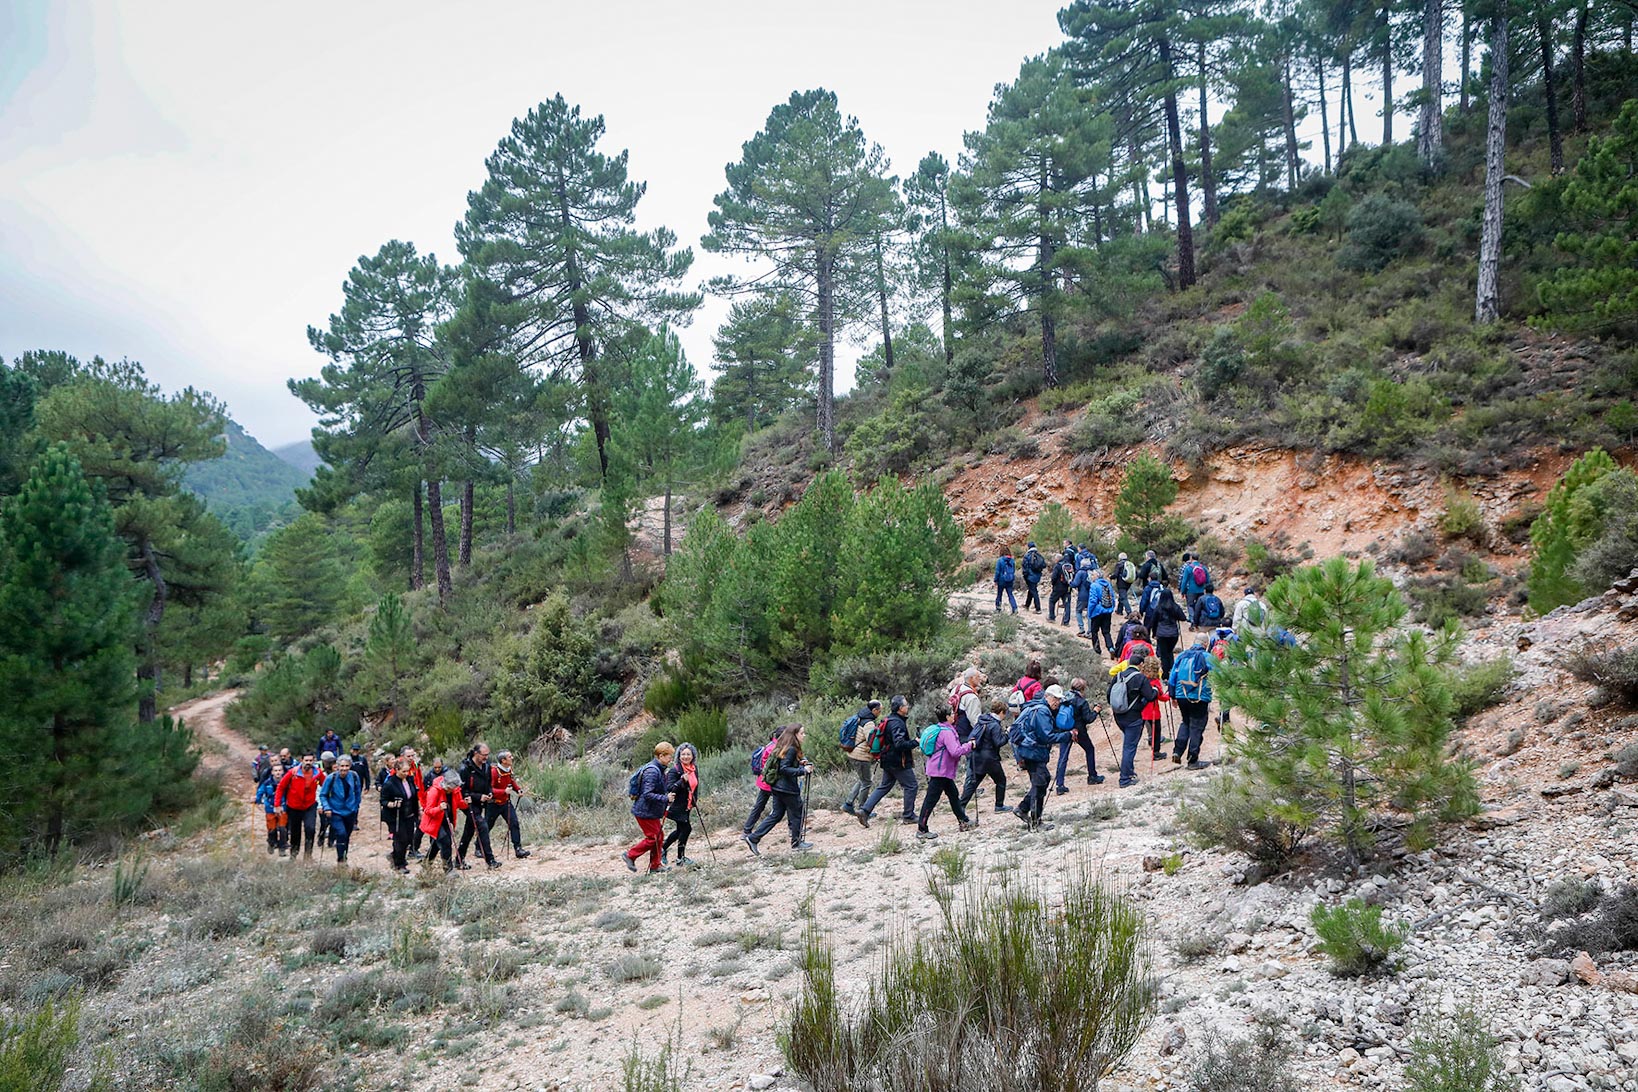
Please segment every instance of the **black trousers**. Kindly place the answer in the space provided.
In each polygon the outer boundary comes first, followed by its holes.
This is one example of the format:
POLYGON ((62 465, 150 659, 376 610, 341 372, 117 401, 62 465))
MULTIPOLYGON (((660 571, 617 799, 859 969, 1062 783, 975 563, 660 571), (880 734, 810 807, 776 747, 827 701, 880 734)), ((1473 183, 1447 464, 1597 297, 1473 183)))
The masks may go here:
POLYGON ((450 871, 453 865, 451 848, 455 833, 452 821, 446 818, 441 825, 438 833, 430 845, 425 864, 430 865, 432 861, 442 856, 445 872, 450 871))
POLYGON ((995 787, 995 807, 1003 807, 1007 783, 1004 768, 998 756, 988 756, 981 759, 969 758, 966 783, 959 799, 960 805, 964 808, 971 800, 985 778, 991 779, 995 787))
POLYGON ((1020 761, 1028 776, 1031 788, 1018 806, 1018 812, 1032 815, 1035 820, 1039 821, 1046 796, 1051 785, 1051 772, 1048 759, 1035 760, 1025 759, 1020 761))
POLYGON ((667 836, 662 846, 663 852, 668 850, 676 844, 679 859, 686 856, 687 843, 691 833, 691 819, 687 812, 673 819, 675 826, 671 833, 667 836))
POLYGON ((770 801, 772 792, 758 788, 756 799, 743 827, 743 834, 750 835, 755 828, 759 820, 770 801))
POLYGON ((1071 620, 1072 612, 1072 594, 1070 589, 1066 587, 1060 591, 1055 585, 1049 597, 1048 611, 1049 615, 1049 621, 1056 621, 1057 605, 1061 602, 1063 606, 1063 624, 1067 626, 1071 620))
POLYGON ((873 814, 876 807, 895 786, 903 788, 903 818, 907 820, 915 819, 916 813, 916 803, 919 787, 914 770, 910 768, 889 769, 884 766, 880 782, 867 800, 863 809, 867 816, 873 814))
POLYGON ((418 815, 412 811, 406 811, 401 808, 394 812, 395 823, 389 826, 391 845, 390 853, 392 866, 396 868, 407 868, 407 856, 414 841, 410 832, 419 832, 418 815))
POLYGON ((1156 635, 1155 644, 1157 653, 1161 662, 1162 678, 1169 678, 1172 667, 1176 647, 1179 640, 1179 635, 1166 636, 1156 635))
POLYGON ((944 796, 948 798, 952 811, 959 823, 966 824, 969 820, 960 800, 953 778, 937 777, 928 777, 927 792, 923 800, 918 819, 918 829, 927 830, 928 821, 940 796, 944 796))
POLYGON ((753 843, 759 842, 783 817, 786 821, 792 846, 798 846, 801 841, 803 818, 803 808, 801 796, 795 793, 775 792, 771 809, 758 827, 751 833, 750 838, 753 843))
POLYGON ((1027 591, 1023 609, 1030 609, 1032 605, 1037 612, 1041 609, 1041 602, 1039 592, 1039 581, 1026 581, 1027 591))
POLYGON ((1111 631, 1112 613, 1106 613, 1090 619, 1089 628, 1093 635, 1093 646, 1095 650, 1099 648, 1099 637, 1101 636, 1103 646, 1112 656, 1115 652, 1114 641, 1111 631))
POLYGON ((494 860, 490 841, 489 824, 483 812, 483 806, 475 803, 468 808, 457 855, 463 861, 475 834, 477 839, 479 851, 485 861, 490 863, 494 860))
POLYGON ((496 819, 503 819, 515 852, 522 852, 520 827, 514 803, 510 802, 504 804, 492 803, 485 806, 485 819, 488 830, 492 833, 496 826, 496 819))
POLYGON ((1181 720, 1181 727, 1173 749, 1174 755, 1187 755, 1188 761, 1193 762, 1197 761, 1209 715, 1209 703, 1178 698, 1177 702, 1181 720))
POLYGON ((1062 742, 1059 746, 1056 768, 1056 783, 1058 788, 1062 789, 1066 788, 1066 777, 1072 746, 1078 744, 1085 756, 1087 764, 1087 776, 1089 780, 1096 776, 1096 763, 1095 748, 1091 740, 1090 731, 1091 725, 1088 725, 1078 733, 1078 738, 1062 742))
POLYGON ((286 807, 290 842, 290 854, 292 859, 296 857, 298 848, 310 856, 315 843, 315 832, 318 816, 317 805, 303 809, 286 807))

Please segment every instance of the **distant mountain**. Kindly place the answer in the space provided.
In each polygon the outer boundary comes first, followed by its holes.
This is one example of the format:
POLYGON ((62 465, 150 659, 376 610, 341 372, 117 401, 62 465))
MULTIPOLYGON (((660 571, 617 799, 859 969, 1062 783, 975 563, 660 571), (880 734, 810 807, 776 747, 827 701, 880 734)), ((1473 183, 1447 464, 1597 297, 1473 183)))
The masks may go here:
MULTIPOLYGON (((205 499, 208 508, 248 544, 294 518, 298 511, 294 491, 311 480, 311 470, 304 470, 267 450, 232 419, 228 419, 225 431, 227 450, 220 459, 191 466, 184 477, 184 485, 205 499)), ((311 447, 304 442, 286 448, 306 447, 310 453, 311 447)))
POLYGON ((322 462, 314 450, 310 440, 304 439, 273 448, 272 453, 280 459, 310 476, 322 462))

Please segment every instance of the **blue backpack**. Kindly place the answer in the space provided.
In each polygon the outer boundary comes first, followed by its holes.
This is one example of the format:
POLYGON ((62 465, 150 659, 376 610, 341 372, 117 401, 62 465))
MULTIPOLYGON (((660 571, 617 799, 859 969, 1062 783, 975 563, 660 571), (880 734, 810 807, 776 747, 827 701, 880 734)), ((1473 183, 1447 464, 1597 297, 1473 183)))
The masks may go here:
POLYGON ((750 766, 752 774, 760 777, 764 768, 767 756, 775 742, 771 741, 754 749, 750 758, 750 766))
POLYGON ((998 562, 996 581, 1003 584, 1013 582, 1015 578, 1015 568, 1013 559, 1009 557, 1001 557, 998 562))
POLYGON ((1061 731, 1074 729, 1075 725, 1074 709, 1071 703, 1067 700, 1061 703, 1055 717, 1055 727, 1061 731))
POLYGON ((1183 700, 1198 701, 1204 700, 1206 675, 1210 668, 1207 653, 1202 650, 1192 648, 1176 658, 1173 671, 1174 685, 1174 696, 1183 700))
POLYGON ((1200 599, 1201 609, 1201 617, 1214 623, 1220 621, 1224 616, 1224 606, 1220 598, 1215 593, 1207 593, 1200 599))
POLYGON ((927 726, 922 731, 920 737, 920 747, 923 755, 930 758, 936 753, 938 746, 938 738, 945 726, 939 722, 927 726))
POLYGON ((859 716, 855 714, 847 719, 840 728, 838 737, 840 745, 845 749, 852 750, 857 744, 857 732, 859 724, 859 716))
POLYGON ((651 761, 638 768, 630 777, 628 781, 628 796, 635 801, 641 794, 641 781, 644 770, 655 764, 651 761))

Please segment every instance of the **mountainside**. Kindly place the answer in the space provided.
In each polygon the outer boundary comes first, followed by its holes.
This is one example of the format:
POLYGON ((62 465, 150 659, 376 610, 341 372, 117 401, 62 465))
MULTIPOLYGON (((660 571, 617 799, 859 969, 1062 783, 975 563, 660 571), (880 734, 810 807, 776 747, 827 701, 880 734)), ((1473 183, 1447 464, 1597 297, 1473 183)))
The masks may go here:
POLYGON ((225 428, 227 450, 220 459, 190 466, 184 478, 185 486, 205 499, 208 508, 246 543, 289 521, 296 513, 295 490, 306 484, 312 475, 267 450, 230 417, 225 428))
POLYGON ((310 439, 301 439, 272 449, 273 455, 309 476, 321 465, 321 460, 314 450, 310 439))

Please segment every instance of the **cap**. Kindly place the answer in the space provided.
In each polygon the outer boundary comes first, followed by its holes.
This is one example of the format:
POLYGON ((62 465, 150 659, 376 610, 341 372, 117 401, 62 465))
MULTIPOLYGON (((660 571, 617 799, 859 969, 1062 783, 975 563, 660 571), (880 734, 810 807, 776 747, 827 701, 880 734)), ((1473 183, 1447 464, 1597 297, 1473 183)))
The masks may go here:
POLYGON ((1118 560, 1127 560, 1128 556, 1126 552, 1121 552, 1118 556, 1118 560))
POLYGON ((1033 540, 1027 543, 1027 548, 1036 548, 1036 544, 1033 540))
POLYGON ((1059 699, 1061 701, 1065 696, 1062 686, 1054 685, 1046 688, 1045 693, 1046 697, 1059 699))
POLYGON ((321 753, 320 758, 321 761, 334 760, 336 757, 333 752, 326 750, 321 753))

